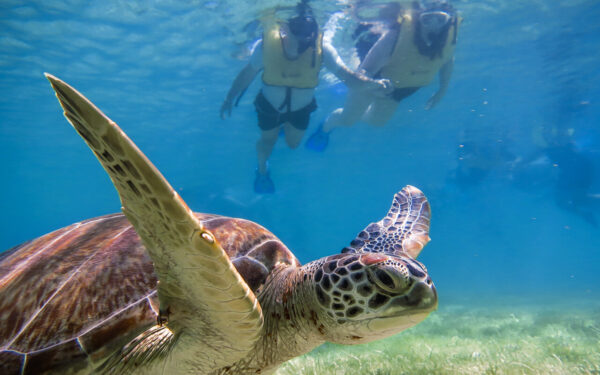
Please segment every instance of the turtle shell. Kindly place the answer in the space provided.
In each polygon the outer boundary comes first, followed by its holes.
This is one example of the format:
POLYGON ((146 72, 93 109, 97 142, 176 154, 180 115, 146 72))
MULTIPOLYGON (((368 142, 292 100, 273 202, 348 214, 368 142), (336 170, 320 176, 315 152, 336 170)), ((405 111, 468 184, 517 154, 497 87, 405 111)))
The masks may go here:
MULTIPOLYGON (((113 214, 76 223, 20 245, 0 255, 0 374, 28 374, 76 372, 98 362, 156 323, 158 311, 157 281, 151 260, 134 229, 122 214, 113 214)), ((299 266, 298 260, 283 243, 263 227, 250 221, 213 215, 195 214, 206 229, 212 232, 250 288, 256 292, 278 262, 299 266)))

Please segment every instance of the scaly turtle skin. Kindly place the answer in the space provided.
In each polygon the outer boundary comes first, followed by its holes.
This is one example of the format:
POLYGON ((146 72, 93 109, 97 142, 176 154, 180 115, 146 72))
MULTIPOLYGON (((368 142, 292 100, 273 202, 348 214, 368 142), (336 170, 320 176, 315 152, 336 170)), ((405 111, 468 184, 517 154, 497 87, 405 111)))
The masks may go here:
POLYGON ((410 185, 395 195, 389 213, 379 222, 370 224, 338 255, 329 256, 301 266, 292 253, 273 234, 257 224, 244 220, 192 212, 158 171, 117 126, 81 94, 57 78, 47 75, 68 119, 102 163, 120 195, 123 213, 83 221, 23 244, 0 255, 0 333, 0 374, 97 374, 263 374, 272 372, 284 361, 307 352, 326 341, 353 345, 389 336, 421 322, 437 305, 437 294, 424 266, 415 259, 429 240, 430 209, 424 194, 410 185))

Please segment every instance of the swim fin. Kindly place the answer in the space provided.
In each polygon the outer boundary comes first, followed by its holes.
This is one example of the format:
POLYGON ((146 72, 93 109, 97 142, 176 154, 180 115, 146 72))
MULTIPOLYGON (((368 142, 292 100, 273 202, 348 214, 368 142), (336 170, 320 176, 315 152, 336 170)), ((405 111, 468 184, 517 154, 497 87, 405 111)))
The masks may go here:
POLYGON ((256 175, 254 183, 254 191, 259 194, 273 194, 275 191, 275 187, 273 182, 271 179, 268 170, 266 174, 262 174, 256 169, 256 175))
POLYGON ((329 133, 323 131, 323 122, 321 122, 318 127, 316 131, 309 137, 304 146, 308 149, 319 152, 323 152, 326 148, 328 144, 329 140, 329 133))

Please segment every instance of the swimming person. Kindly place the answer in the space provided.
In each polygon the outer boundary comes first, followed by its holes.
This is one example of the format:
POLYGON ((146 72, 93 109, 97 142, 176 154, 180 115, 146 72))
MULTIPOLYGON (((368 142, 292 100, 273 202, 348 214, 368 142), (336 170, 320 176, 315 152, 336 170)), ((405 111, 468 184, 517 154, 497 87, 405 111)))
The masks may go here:
POLYGON ((594 212, 594 204, 596 200, 591 194, 591 190, 594 179, 594 168, 592 159, 585 153, 578 148, 573 138, 574 128, 559 127, 545 132, 547 146, 541 150, 548 158, 552 166, 558 170, 555 178, 554 193, 556 203, 560 208, 578 215, 593 226, 598 228, 598 222, 594 212))
POLYGON ((354 35, 356 41, 355 48, 361 62, 358 71, 374 78, 385 78, 392 81, 394 89, 389 95, 381 97, 368 92, 349 89, 344 107, 334 110, 309 138, 305 147, 318 151, 324 150, 328 144, 329 134, 336 126, 350 126, 361 120, 371 125, 382 126, 388 122, 395 112, 400 101, 431 83, 435 76, 439 71, 440 84, 439 89, 427 102, 426 109, 433 108, 441 99, 447 90, 453 68, 454 52, 457 39, 458 17, 453 7, 445 1, 436 0, 423 3, 413 2, 411 8, 407 8, 399 3, 388 3, 380 11, 376 22, 360 23, 354 35))
POLYGON ((514 164, 512 179, 512 183, 517 187, 539 195, 543 188, 550 188, 557 206, 562 209, 577 215, 593 226, 598 228, 599 224, 595 213, 598 209, 600 201, 593 190, 596 179, 594 160, 589 151, 578 146, 574 139, 575 129, 566 124, 554 125, 550 124, 534 128, 533 134, 533 143, 538 147, 533 153, 514 164))
POLYGON ((220 109, 221 119, 231 115, 232 108, 259 72, 263 69, 262 80, 262 87, 254 102, 261 134, 257 144, 258 165, 253 189, 258 193, 273 193, 275 188, 269 174, 267 163, 280 132, 283 131, 287 145, 293 149, 298 146, 308 126, 310 115, 317 107, 313 92, 319 81, 319 73, 322 64, 347 85, 359 91, 380 90, 385 93, 391 87, 388 80, 374 80, 364 75, 353 72, 347 68, 333 47, 322 43, 322 34, 309 6, 304 1, 296 6, 296 14, 286 22, 271 21, 264 26, 263 38, 255 44, 249 63, 242 69, 235 79, 220 109))

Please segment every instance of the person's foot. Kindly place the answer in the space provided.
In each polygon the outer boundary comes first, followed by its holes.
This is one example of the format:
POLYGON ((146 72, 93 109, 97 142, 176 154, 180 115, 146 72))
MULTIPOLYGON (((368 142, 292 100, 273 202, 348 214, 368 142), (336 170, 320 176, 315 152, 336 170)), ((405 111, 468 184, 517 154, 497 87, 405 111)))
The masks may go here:
POLYGON ((305 145, 306 148, 314 151, 321 152, 325 150, 328 144, 329 138, 329 132, 323 131, 323 122, 321 122, 318 127, 316 131, 312 134, 310 136, 306 142, 305 145))
POLYGON ((274 184, 269 175, 269 173, 267 170, 266 174, 262 174, 256 169, 256 175, 254 183, 254 191, 259 194, 274 194, 275 190, 274 184))

